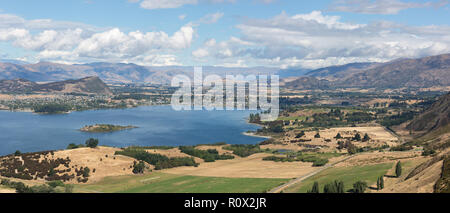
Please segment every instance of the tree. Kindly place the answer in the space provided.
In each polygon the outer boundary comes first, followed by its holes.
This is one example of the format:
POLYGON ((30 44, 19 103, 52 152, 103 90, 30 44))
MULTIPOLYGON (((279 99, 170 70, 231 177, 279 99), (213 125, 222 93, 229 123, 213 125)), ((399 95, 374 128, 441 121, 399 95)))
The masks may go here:
POLYGON ((402 172, 402 168, 400 160, 396 165, 396 171, 395 169, 396 176, 397 178, 401 176, 402 172))
POLYGON ((358 151, 357 147, 349 141, 347 141, 344 146, 346 147, 349 154, 352 155, 357 153, 358 151))
POLYGON ((14 154, 16 156, 20 156, 21 154, 22 153, 18 150, 16 150, 14 154))
POLYGON ((330 183, 329 183, 325 185, 323 190, 325 194, 326 193, 336 193, 337 191, 338 190, 334 187, 336 186, 330 183))
POLYGON ((380 190, 384 188, 384 183, 383 176, 379 176, 381 177, 378 177, 377 182, 377 190, 380 190))
POLYGON ((357 132, 353 138, 354 141, 361 141, 361 135, 358 133, 357 132))
POLYGON ((353 186, 353 192, 356 193, 364 193, 367 187, 367 183, 363 181, 358 181, 354 183, 353 186))
POLYGON ((133 172, 135 174, 140 174, 144 173, 145 165, 146 164, 142 161, 141 161, 138 163, 134 162, 133 169, 132 173, 133 172))
POLYGON ((86 140, 85 144, 87 145, 85 146, 92 148, 96 148, 98 146, 99 142, 99 140, 97 139, 91 138, 87 140, 86 140))
POLYGON ((304 133, 306 132, 302 131, 296 135, 296 138, 300 138, 304 136, 306 134, 304 133))
POLYGON ((318 131, 317 133, 314 137, 316 138, 320 138, 321 137, 318 131))
POLYGON ((341 181, 335 180, 334 182, 326 184, 324 187, 324 193, 344 193, 344 183, 341 181))
POLYGON ((363 138, 362 141, 362 142, 366 142, 370 140, 371 139, 368 135, 367 133, 366 133, 363 138))
POLYGON ((54 169, 55 168, 50 168, 48 173, 47 176, 50 177, 55 175, 56 173, 54 169))
POLYGON ((337 139, 342 139, 342 137, 340 133, 336 133, 338 134, 334 137, 337 139))
POLYGON ((257 123, 257 124, 261 123, 261 118, 259 113, 254 114, 252 113, 250 114, 249 123, 257 123))
POLYGON ((384 177, 382 176, 380 176, 380 189, 384 189, 384 177))
POLYGON ((311 190, 307 192, 310 193, 319 193, 319 184, 317 181, 315 182, 314 183, 311 190))
POLYGON ((342 193, 346 192, 344 190, 344 185, 343 181, 335 181, 335 184, 337 184, 337 193, 342 193))
POLYGON ((90 169, 87 167, 85 167, 82 172, 82 176, 85 178, 89 177, 90 175, 90 169))

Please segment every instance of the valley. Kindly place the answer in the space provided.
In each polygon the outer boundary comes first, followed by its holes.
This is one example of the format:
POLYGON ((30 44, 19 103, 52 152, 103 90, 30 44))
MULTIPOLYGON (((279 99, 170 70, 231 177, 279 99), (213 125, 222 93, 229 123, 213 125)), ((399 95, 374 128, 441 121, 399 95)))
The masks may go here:
MULTIPOLYGON (((0 81, 0 108, 7 113, 36 113, 22 115, 24 120, 37 119, 40 127, 31 127, 28 134, 36 139, 42 131, 53 131, 52 123, 60 122, 61 126, 68 125, 58 134, 48 132, 53 136, 46 149, 22 143, 24 133, 9 129, 16 141, 0 159, 1 192, 80 192, 89 193, 112 192, 188 192, 313 193, 425 193, 448 191, 448 178, 450 102, 448 88, 449 54, 418 59, 407 59, 384 63, 359 63, 313 70, 304 75, 282 78, 280 92, 280 115, 276 121, 261 121, 261 111, 245 111, 234 115, 223 112, 172 112, 169 105, 171 96, 177 88, 165 85, 112 82, 95 77, 46 83, 37 83, 22 79, 0 81), (89 141, 97 140, 97 144, 91 146, 89 141), (420 77, 406 78, 409 74, 420 77), (71 141, 64 140, 70 134, 71 141)), ((121 67, 140 68, 122 63, 121 67)), ((13 119, 18 114, 3 114, 13 119)))

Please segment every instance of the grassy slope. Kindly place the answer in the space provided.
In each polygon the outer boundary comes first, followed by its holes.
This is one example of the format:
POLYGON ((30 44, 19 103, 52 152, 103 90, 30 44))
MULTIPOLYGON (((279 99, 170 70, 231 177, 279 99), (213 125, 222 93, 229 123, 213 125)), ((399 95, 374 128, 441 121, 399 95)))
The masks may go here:
POLYGON ((349 167, 331 168, 324 171, 312 177, 307 179, 301 183, 293 186, 285 190, 285 192, 299 192, 304 193, 311 189, 314 182, 318 180, 320 191, 323 191, 323 186, 327 183, 329 183, 335 180, 342 180, 346 191, 353 187, 353 183, 359 180, 365 181, 370 185, 376 182, 377 178, 382 175, 383 175, 392 167, 393 163, 384 163, 386 164, 367 165, 363 166, 349 167))
POLYGON ((95 184, 83 185, 77 185, 74 192, 114 192, 137 193, 220 193, 260 193, 268 190, 288 181, 287 179, 274 179, 252 178, 233 178, 211 177, 185 176, 175 175, 158 172, 147 175, 137 176, 131 176, 109 177, 95 184))

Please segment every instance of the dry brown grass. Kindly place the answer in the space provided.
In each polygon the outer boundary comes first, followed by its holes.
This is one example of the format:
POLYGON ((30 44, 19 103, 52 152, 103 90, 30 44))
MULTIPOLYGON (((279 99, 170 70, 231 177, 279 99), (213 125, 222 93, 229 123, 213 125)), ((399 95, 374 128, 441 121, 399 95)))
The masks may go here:
MULTIPOLYGON (((127 175, 132 174, 132 166, 135 159, 128 157, 120 155, 113 155, 117 151, 121 150, 117 148, 107 147, 98 147, 96 148, 83 148, 68 150, 56 151, 53 157, 50 155, 46 156, 49 158, 64 158, 69 157, 71 160, 69 167, 75 166, 76 168, 83 167, 87 167, 91 170, 89 179, 88 183, 96 182, 108 176, 112 176, 127 175), (96 169, 95 173, 94 174, 93 169, 96 169)), ((72 182, 76 183, 76 178, 72 182)))
POLYGON ((337 140, 334 138, 339 132, 343 138, 350 138, 354 137, 357 132, 363 137, 367 133, 371 139, 369 142, 359 142, 353 141, 352 143, 359 147, 380 147, 384 145, 394 146, 398 146, 398 138, 387 131, 383 127, 379 126, 368 126, 364 127, 345 127, 325 129, 319 131, 321 138, 315 138, 317 131, 306 131, 304 136, 300 139, 312 140, 307 142, 291 143, 290 142, 298 140, 295 136, 300 131, 296 130, 287 132, 282 138, 277 141, 282 143, 280 144, 263 145, 262 148, 284 149, 289 149, 298 151, 306 148, 300 147, 295 147, 301 145, 313 145, 323 147, 319 150, 322 152, 330 152, 339 151, 336 149, 338 141, 344 141, 347 139, 341 139, 337 140), (326 140, 332 140, 328 142, 326 140))
POLYGON ((0 194, 3 193, 16 193, 15 189, 7 188, 0 186, 0 194))
POLYGON ((396 162, 400 160, 419 160, 424 158, 425 157, 421 157, 421 152, 417 151, 397 152, 381 152, 375 151, 377 152, 371 152, 363 153, 359 154, 352 158, 344 162, 339 163, 334 166, 339 167, 345 167, 358 166, 376 164, 394 162, 396 162))
MULTIPOLYGON (((413 177, 407 180, 404 180, 408 172, 403 172, 404 174, 399 178, 395 178, 385 177, 385 189, 378 191, 374 191, 372 192, 389 193, 433 193, 433 188, 436 182, 440 177, 442 165, 442 161, 439 161, 426 169, 422 171, 413 177)), ((392 168, 389 174, 394 174, 394 168, 392 168)), ((417 159, 417 164, 423 161, 418 160, 417 159)))
POLYGON ((206 176, 215 177, 257 178, 293 178, 301 176, 316 170, 320 167, 312 167, 312 163, 296 162, 283 162, 263 161, 262 158, 271 155, 264 153, 258 153, 245 158, 237 158, 230 160, 224 160, 208 163, 203 163, 196 167, 181 167, 164 170, 162 172, 166 173, 182 175, 206 176))

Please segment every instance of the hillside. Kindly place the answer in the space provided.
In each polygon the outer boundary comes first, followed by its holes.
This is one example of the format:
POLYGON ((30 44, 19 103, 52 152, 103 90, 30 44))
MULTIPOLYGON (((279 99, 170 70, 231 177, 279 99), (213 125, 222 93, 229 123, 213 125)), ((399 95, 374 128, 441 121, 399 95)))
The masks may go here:
POLYGON ((413 131, 419 132, 423 132, 427 133, 433 131, 437 131, 448 126, 450 122, 450 92, 440 98, 428 109, 413 120, 407 127, 409 129, 413 131))
POLYGON ((315 77, 305 76, 304 77, 300 77, 292 81, 286 82, 284 84, 285 87, 291 89, 307 89, 305 90, 314 89, 330 89, 332 85, 331 82, 325 79, 319 79, 315 77))
POLYGON ((403 87, 422 88, 426 88, 436 86, 450 86, 450 54, 445 54, 443 55, 433 56, 417 59, 408 59, 398 60, 380 65, 374 68, 360 71, 354 74, 351 74, 339 80, 339 85, 350 85, 353 87, 364 87, 387 88, 399 88, 403 87))
POLYGON ((357 63, 328 67, 310 71, 306 73, 306 77, 300 77, 296 80, 286 83, 286 87, 290 89, 306 89, 347 88, 351 87, 356 88, 378 88, 382 89, 391 88, 415 88, 446 87, 450 86, 450 54, 439 55, 416 59, 400 59, 385 63, 357 63))
POLYGON ((318 77, 326 77, 341 78, 346 76, 353 72, 375 67, 379 65, 378 63, 349 63, 351 64, 347 64, 338 66, 332 66, 318 69, 310 71, 306 73, 307 76, 318 77))
POLYGON ((0 92, 9 93, 24 93, 31 92, 33 89, 34 88, 38 86, 38 84, 34 82, 24 79, 16 79, 12 80, 0 80, 0 92))
POLYGON ((95 94, 102 95, 110 95, 113 93, 111 91, 105 83, 97 77, 88 77, 76 80, 71 80, 56 82, 41 84, 36 83, 31 81, 22 79, 6 80, 0 80, 0 92, 5 93, 69 93, 95 94))

